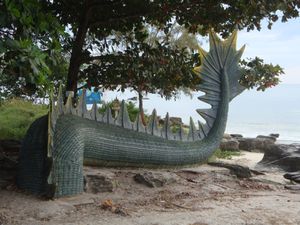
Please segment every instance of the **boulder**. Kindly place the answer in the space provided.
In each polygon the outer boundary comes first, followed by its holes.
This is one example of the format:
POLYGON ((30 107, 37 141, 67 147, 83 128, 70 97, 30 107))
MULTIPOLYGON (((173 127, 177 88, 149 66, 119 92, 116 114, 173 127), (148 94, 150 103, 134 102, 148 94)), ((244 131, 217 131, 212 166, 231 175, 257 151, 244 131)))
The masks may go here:
POLYGON ((259 163, 258 165, 266 167, 274 167, 274 166, 288 172, 300 171, 300 145, 293 144, 289 145, 283 144, 274 144, 269 146, 268 147, 265 151, 265 153, 263 158, 259 163))
POLYGON ((287 173, 283 175, 285 179, 287 179, 293 181, 297 183, 300 183, 300 171, 295 171, 297 172, 293 172, 287 173))
POLYGON ((272 133, 268 135, 271 137, 279 138, 280 134, 276 133, 272 133))
POLYGON ((259 135, 255 138, 258 139, 264 139, 269 140, 275 142, 276 141, 276 137, 271 136, 259 135))
POLYGON ((95 172, 95 170, 87 170, 85 173, 84 179, 85 187, 85 192, 95 194, 105 192, 113 192, 117 185, 116 179, 114 179, 114 174, 106 174, 100 171, 95 172))
POLYGON ((231 134, 229 135, 233 138, 243 138, 243 135, 239 134, 231 134))
POLYGON ((18 153, 21 146, 21 142, 17 140, 0 140, 0 145, 4 151, 9 152, 11 152, 18 153))
POLYGON ((239 150, 239 142, 237 140, 233 139, 224 139, 224 137, 220 144, 220 149, 222 150, 237 151, 239 150))
POLYGON ((134 176, 134 180, 139 183, 143 184, 149 187, 161 187, 167 184, 173 183, 177 181, 177 176, 174 174, 167 173, 149 172, 142 172, 144 173, 139 173, 134 176))
POLYGON ((8 156, 7 151, 6 153, 1 145, 0 146, 0 189, 4 189, 5 188, 14 182, 16 174, 17 164, 16 157, 8 156))
POLYGON ((272 138, 268 136, 265 136, 268 138, 261 136, 257 138, 240 138, 238 139, 239 143, 239 149, 242 150, 253 152, 265 152, 265 150, 269 148, 269 146, 274 144, 276 140, 275 138, 275 140, 272 138))
POLYGON ((284 187, 287 189, 295 191, 300 191, 300 185, 285 185, 284 187))
POLYGON ((227 139, 232 139, 232 136, 230 134, 224 133, 223 138, 224 139, 229 140, 227 139))
POLYGON ((17 162, 19 155, 19 151, 21 146, 21 142, 17 140, 0 140, 0 160, 4 158, 11 161, 17 162))

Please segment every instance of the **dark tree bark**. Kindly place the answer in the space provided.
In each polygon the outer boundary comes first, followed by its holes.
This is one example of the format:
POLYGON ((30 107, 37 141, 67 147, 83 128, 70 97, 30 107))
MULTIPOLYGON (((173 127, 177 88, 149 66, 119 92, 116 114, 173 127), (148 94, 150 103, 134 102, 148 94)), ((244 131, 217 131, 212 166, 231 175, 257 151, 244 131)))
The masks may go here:
POLYGON ((145 117, 143 107, 143 96, 141 91, 138 91, 138 96, 139 106, 139 110, 141 117, 142 122, 145 126, 146 124, 145 117))
POLYGON ((81 59, 82 51, 88 29, 89 15, 90 9, 88 5, 89 0, 87 0, 84 5, 85 9, 82 12, 78 29, 77 31, 75 40, 73 44, 72 50, 69 67, 67 78, 66 89, 66 91, 73 91, 75 96, 76 95, 77 89, 78 77, 79 71, 81 64, 81 59))

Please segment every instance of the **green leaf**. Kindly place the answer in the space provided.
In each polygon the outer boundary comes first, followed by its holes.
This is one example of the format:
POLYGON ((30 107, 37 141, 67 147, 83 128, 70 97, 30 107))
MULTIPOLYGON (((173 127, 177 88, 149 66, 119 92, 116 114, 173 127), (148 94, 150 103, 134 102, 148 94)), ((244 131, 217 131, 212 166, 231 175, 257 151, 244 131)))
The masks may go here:
POLYGON ((16 18, 19 18, 20 16, 20 11, 16 8, 12 8, 11 11, 12 15, 16 18))

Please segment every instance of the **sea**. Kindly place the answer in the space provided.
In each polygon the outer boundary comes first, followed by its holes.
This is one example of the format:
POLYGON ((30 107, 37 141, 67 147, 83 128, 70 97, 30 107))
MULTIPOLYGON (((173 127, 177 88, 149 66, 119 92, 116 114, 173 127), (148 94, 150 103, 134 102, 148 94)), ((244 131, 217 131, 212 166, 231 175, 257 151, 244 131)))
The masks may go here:
POLYGON ((280 135, 278 141, 282 143, 300 143, 300 84, 281 84, 280 86, 274 87, 263 92, 259 92, 254 90, 246 91, 231 102, 226 133, 239 133, 249 137, 254 137, 260 134, 267 135, 273 133, 277 133, 280 135))
MULTIPOLYGON (((278 86, 268 89, 263 92, 254 90, 247 90, 231 101, 226 131, 226 133, 233 134, 241 134, 245 137, 255 137, 259 135, 279 134, 278 142, 287 144, 292 143, 300 143, 300 84, 279 84, 278 86)), ((147 113, 151 113, 154 108, 157 110, 157 114, 163 118, 168 111, 170 116, 181 117, 184 123, 189 123, 190 116, 196 121, 198 120, 203 121, 195 110, 198 108, 210 108, 208 104, 199 101, 197 97, 204 93, 193 93, 193 97, 182 94, 175 99, 167 101, 157 95, 148 94, 144 101, 144 107, 147 113)), ((115 98, 128 100, 126 99, 137 96, 135 92, 126 91, 125 93, 109 92, 104 95, 106 99, 111 100, 115 98)))

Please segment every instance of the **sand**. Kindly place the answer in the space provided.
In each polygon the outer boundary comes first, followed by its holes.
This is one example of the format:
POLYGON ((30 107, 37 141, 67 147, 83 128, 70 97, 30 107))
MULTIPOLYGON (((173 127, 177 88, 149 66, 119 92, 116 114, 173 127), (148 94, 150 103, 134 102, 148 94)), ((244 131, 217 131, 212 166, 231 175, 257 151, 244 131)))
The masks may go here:
MULTIPOLYGON (((117 185, 113 192, 97 193, 98 194, 86 193, 71 197, 66 197, 54 200, 46 200, 15 190, 13 186, 0 191, 0 224, 43 224, 47 225, 62 224, 99 224, 103 225, 122 224, 127 225, 131 224, 142 225, 197 225, 236 224, 254 225, 263 224, 289 224, 293 225, 300 224, 300 191, 292 191, 284 189, 284 184, 289 183, 282 178, 282 171, 272 172, 262 175, 257 175, 250 179, 238 179, 225 168, 218 168, 206 165, 197 167, 171 170, 166 170, 99 168, 84 168, 88 170, 98 170, 105 174, 112 176, 117 185), (137 173, 148 171, 176 176, 176 181, 157 188, 151 188, 135 182, 133 176, 137 173), (103 204, 108 199, 112 207, 103 208, 103 204)), ((241 155, 225 162, 242 164, 254 169, 257 163, 262 157, 262 153, 250 153, 246 152, 241 155)))

